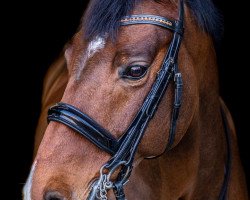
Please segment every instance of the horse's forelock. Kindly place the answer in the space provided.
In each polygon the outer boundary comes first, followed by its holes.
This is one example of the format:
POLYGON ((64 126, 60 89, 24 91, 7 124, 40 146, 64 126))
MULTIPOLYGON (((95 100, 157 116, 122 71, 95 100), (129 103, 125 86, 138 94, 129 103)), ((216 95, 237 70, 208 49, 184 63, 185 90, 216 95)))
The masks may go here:
MULTIPOLYGON (((119 22, 122 17, 130 14, 133 10, 136 4, 144 0, 91 0, 89 6, 85 15, 84 15, 82 24, 84 27, 84 31, 85 39, 91 40, 97 36, 104 35, 108 34, 111 38, 115 38, 117 31, 119 27, 119 22)), ((199 27, 209 34, 215 39, 219 39, 223 31, 222 18, 218 10, 215 6, 212 0, 185 0, 186 5, 191 9, 192 13, 196 20, 199 27)), ((150 0, 160 3, 166 1, 175 1, 173 0, 150 0)))
POLYGON ((139 0, 92 0, 94 1, 90 1, 90 4, 85 15, 83 19, 83 23, 85 34, 84 34, 86 39, 91 40, 97 36, 102 36, 108 33, 111 37, 115 37, 117 30, 119 26, 119 22, 122 17, 130 13, 133 9, 136 4, 139 0))

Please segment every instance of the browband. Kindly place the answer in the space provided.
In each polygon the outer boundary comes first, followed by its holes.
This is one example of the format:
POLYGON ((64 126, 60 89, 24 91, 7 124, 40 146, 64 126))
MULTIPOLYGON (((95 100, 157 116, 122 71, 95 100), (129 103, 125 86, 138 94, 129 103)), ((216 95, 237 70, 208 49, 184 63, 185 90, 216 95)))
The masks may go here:
POLYGON ((121 26, 133 25, 138 24, 148 24, 155 25, 171 30, 171 31, 179 33, 181 36, 183 33, 183 27, 179 24, 181 24, 179 20, 171 20, 164 17, 159 16, 155 15, 130 15, 122 18, 120 22, 121 22, 121 26))

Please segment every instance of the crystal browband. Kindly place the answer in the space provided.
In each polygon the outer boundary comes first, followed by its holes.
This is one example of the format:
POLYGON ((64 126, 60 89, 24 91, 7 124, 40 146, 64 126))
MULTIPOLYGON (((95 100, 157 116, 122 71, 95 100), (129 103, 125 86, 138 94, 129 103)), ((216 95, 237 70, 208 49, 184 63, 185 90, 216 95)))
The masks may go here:
POLYGON ((123 17, 120 21, 122 26, 137 24, 153 24, 169 29, 173 31, 179 32, 180 34, 182 33, 182 29, 178 29, 180 28, 178 27, 179 21, 175 20, 171 20, 160 16, 150 15, 130 15, 123 17))

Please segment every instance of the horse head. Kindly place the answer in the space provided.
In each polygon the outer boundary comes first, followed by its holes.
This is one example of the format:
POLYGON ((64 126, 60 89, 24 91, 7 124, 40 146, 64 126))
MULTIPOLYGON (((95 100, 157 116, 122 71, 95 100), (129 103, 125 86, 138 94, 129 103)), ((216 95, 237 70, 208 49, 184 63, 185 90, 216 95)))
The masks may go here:
MULTIPOLYGON (((49 114, 49 122, 37 152, 31 173, 25 188, 25 199, 47 200, 94 199, 103 199, 110 198, 125 199, 117 194, 113 194, 106 184, 111 184, 111 188, 118 187, 116 181, 121 175, 123 179, 121 190, 124 184, 125 192, 129 199, 154 199, 179 198, 196 194, 203 195, 196 187, 197 181, 201 176, 199 169, 205 163, 212 162, 211 168, 203 172, 209 174, 213 169, 217 170, 219 175, 211 181, 216 185, 215 193, 219 193, 220 187, 224 177, 224 168, 226 149, 226 143, 223 139, 224 133, 220 111, 216 57, 211 33, 212 21, 210 25, 199 21, 199 13, 195 11, 191 1, 184 6, 183 1, 109 1, 91 1, 79 30, 68 44, 65 53, 66 67, 60 76, 66 80, 65 89, 52 91, 54 96, 60 98, 60 103, 50 109, 49 114), (207 140, 207 146, 202 150, 205 135, 209 136, 207 140), (202 157, 213 148, 213 155, 209 155, 207 159, 202 157), (125 165, 126 175, 122 174, 125 165), (212 161, 216 157, 220 162, 212 161), (129 178, 130 182, 125 185, 129 178), (212 132, 217 135, 212 136, 212 132)), ((49 100, 48 105, 56 102, 49 100)))

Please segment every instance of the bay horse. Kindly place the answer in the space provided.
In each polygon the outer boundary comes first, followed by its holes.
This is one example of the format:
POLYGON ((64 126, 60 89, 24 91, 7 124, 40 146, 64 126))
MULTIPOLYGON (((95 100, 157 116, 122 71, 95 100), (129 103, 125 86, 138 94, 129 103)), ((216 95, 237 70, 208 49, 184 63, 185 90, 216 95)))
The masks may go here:
POLYGON ((42 102, 42 110, 36 134, 34 163, 23 191, 23 200, 55 200, 134 199, 153 200, 180 199, 184 200, 203 199, 237 199, 244 200, 248 198, 244 174, 240 161, 235 130, 231 116, 219 93, 218 75, 214 40, 218 34, 221 25, 216 8, 210 0, 120 0, 91 0, 78 31, 66 47, 65 54, 52 65, 45 78, 42 102))

